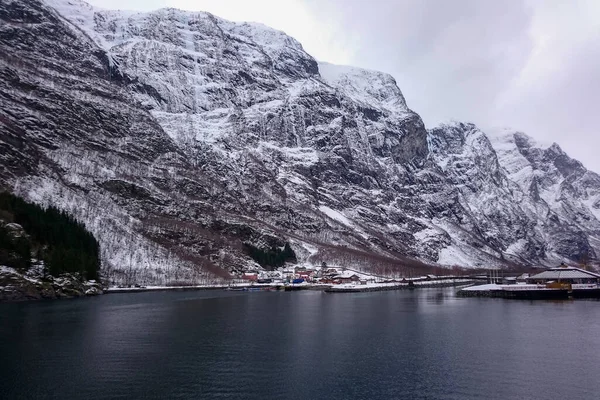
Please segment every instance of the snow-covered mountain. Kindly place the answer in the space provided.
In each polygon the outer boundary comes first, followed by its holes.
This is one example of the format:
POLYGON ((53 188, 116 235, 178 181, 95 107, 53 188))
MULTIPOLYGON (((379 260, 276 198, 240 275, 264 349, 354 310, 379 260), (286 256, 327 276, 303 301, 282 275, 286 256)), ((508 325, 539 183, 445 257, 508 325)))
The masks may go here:
POLYGON ((453 123, 427 131, 420 117, 410 109, 390 74, 316 62, 293 37, 261 25, 229 22, 206 13, 164 9, 148 13, 98 10, 79 0, 0 0, 0 99, 0 184, 38 203, 58 205, 81 218, 100 240, 105 273, 114 282, 165 283, 212 280, 257 265, 249 256, 248 246, 265 250, 281 248, 289 242, 301 263, 335 263, 370 269, 417 268, 433 265, 482 267, 555 263, 560 260, 595 259, 600 250, 600 177, 567 156, 558 146, 542 149, 523 134, 504 131, 488 135, 471 124, 453 123))

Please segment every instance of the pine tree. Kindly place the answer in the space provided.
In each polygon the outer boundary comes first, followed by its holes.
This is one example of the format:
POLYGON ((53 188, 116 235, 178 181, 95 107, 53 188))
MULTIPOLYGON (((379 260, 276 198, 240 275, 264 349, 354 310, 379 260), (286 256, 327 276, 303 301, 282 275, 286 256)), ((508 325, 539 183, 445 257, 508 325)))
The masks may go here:
POLYGON ((100 265, 100 252, 98 243, 91 233, 86 230, 85 226, 68 214, 54 207, 42 208, 34 204, 29 203, 18 197, 3 191, 0 195, 0 208, 3 218, 11 217, 13 221, 21 225, 30 238, 11 238, 8 231, 4 228, 0 229, 0 263, 21 268, 29 268, 31 261, 32 241, 37 246, 36 258, 44 260, 51 274, 56 276, 64 272, 79 273, 86 279, 97 279, 100 265))

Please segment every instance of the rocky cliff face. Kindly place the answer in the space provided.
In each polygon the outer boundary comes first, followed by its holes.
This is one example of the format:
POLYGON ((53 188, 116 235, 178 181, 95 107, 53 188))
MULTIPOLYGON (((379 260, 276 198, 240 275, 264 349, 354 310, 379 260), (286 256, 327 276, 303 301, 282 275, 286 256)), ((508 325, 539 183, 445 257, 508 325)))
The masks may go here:
POLYGON ((536 144, 534 140, 522 133, 506 130, 492 135, 492 142, 508 178, 517 185, 521 193, 515 200, 531 211, 529 218, 537 221, 538 235, 542 240, 545 252, 554 253, 568 259, 597 258, 599 249, 600 215, 599 203, 600 195, 600 175, 586 169, 580 162, 572 159, 555 143, 548 147, 542 147, 536 144))
POLYGON ((116 283, 206 282, 255 266, 245 251, 244 243, 265 249, 280 248, 289 241, 300 262, 319 264, 324 261, 368 268, 416 268, 428 264, 479 266, 518 264, 551 264, 562 259, 595 258, 600 248, 600 178, 566 155, 556 146, 542 150, 521 134, 504 133, 491 139, 473 125, 456 123, 427 131, 418 115, 409 109, 393 78, 387 74, 316 62, 294 39, 262 25, 232 23, 207 14, 165 9, 146 14, 98 10, 78 0, 20 1, 2 0, 0 8, 0 94, 3 106, 0 112, 0 163, 2 184, 39 203, 58 205, 81 218, 102 244, 105 274, 116 283))

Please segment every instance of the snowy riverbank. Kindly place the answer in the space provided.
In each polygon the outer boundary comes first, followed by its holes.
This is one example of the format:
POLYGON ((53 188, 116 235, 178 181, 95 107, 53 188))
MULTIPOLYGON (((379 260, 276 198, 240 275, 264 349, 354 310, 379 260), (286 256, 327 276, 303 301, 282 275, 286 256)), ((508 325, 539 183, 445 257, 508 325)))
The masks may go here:
POLYGON ((365 284, 342 284, 334 285, 309 283, 305 282, 297 284, 274 284, 240 283, 205 285, 177 286, 155 286, 111 287, 104 290, 105 294, 124 293, 147 292, 154 291, 183 291, 206 290, 286 290, 290 291, 301 290, 320 290, 330 292, 359 292, 393 290, 397 290, 411 288, 421 288, 455 286, 460 286, 472 283, 471 279, 461 279, 441 280, 433 280, 408 282, 369 282, 365 284))
POLYGON ((0 266, 0 301, 20 301, 44 299, 72 298, 85 296, 98 295, 103 293, 101 286, 97 281, 83 281, 77 276, 73 274, 62 274, 58 277, 54 277, 45 273, 43 267, 39 266, 34 266, 25 272, 21 272, 13 268, 4 266, 0 266))

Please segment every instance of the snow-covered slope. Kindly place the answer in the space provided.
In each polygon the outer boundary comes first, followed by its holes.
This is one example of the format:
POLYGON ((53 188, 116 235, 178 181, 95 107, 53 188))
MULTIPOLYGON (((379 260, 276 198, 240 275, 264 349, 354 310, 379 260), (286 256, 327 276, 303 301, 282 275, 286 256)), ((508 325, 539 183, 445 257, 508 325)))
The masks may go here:
POLYGON ((540 147, 524 134, 511 131, 490 131, 487 135, 473 125, 457 123, 439 127, 430 132, 431 157, 450 179, 450 184, 458 193, 457 201, 465 212, 458 220, 468 231, 483 239, 486 246, 501 250, 498 256, 511 263, 533 263, 552 264, 564 259, 578 260, 596 257, 600 228, 599 220, 588 205, 597 198, 600 180, 596 174, 586 170, 580 163, 570 159, 555 144, 547 148, 540 147))
POLYGON ((536 212, 529 217, 539 219, 549 248, 561 255, 569 254, 573 258, 578 251, 579 257, 588 258, 597 256, 600 233, 600 175, 588 170, 578 161, 572 159, 555 143, 543 147, 525 134, 508 130, 491 132, 490 137, 498 156, 499 161, 505 170, 509 179, 519 186, 529 207, 536 212))
POLYGON ((572 186, 565 185, 565 168, 581 169, 550 154, 526 157, 505 143, 501 146, 472 125, 456 123, 427 131, 418 115, 409 109, 393 78, 385 73, 316 62, 297 41, 283 33, 258 24, 232 23, 206 13, 164 9, 146 13, 98 10, 78 0, 2 1, 0 44, 2 48, 0 86, 4 108, 0 112, 1 184, 37 202, 58 205, 81 217, 100 239, 106 274, 115 282, 159 283, 206 280, 255 266, 244 245, 270 249, 290 243, 302 263, 333 262, 363 268, 425 268, 424 264, 479 266, 540 263, 550 264, 559 259, 575 259, 587 251, 592 259, 598 251, 598 176, 584 171, 572 186), (537 200, 529 189, 533 180, 541 182, 540 199, 558 183, 564 187, 555 205, 537 200), (574 215, 585 205, 589 221, 574 215), (558 213, 563 205, 575 211, 558 213), (559 222, 549 222, 556 213, 559 222))
POLYGON ((319 72, 323 80, 345 94, 357 103, 365 107, 374 106, 381 109, 401 115, 409 111, 404 98, 394 79, 391 75, 380 72, 366 70, 359 68, 347 66, 341 66, 323 62, 319 62, 319 72))

